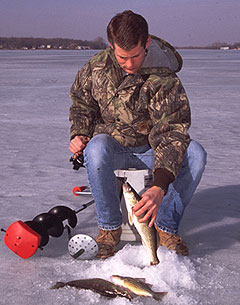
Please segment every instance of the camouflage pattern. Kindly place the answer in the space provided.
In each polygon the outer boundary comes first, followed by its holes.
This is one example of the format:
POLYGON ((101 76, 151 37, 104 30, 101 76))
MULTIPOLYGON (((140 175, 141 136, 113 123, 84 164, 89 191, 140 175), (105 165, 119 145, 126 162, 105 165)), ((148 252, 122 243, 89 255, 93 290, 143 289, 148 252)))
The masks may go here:
MULTIPOLYGON (((187 131, 190 125, 190 110, 188 100, 183 87, 175 72, 165 67, 142 67, 136 75, 125 75, 116 60, 112 49, 108 48, 92 57, 88 63, 77 73, 75 81, 72 86, 70 93, 73 103, 70 109, 71 138, 77 135, 85 135, 91 137, 100 133, 107 133, 117 140, 122 146, 139 146, 149 143, 155 152, 155 169, 161 168, 170 171, 176 177, 184 157, 185 152, 190 140, 189 136, 187 131)), ((167 52, 171 52, 171 56, 175 56, 179 64, 175 71, 181 70, 182 61, 180 56, 174 48, 162 40, 157 40, 163 49, 167 46, 167 52)))

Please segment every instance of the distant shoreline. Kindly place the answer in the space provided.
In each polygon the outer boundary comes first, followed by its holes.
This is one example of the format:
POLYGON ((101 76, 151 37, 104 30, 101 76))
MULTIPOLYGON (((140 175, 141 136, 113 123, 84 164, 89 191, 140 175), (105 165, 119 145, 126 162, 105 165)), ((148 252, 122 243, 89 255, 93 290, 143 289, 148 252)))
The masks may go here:
MULTIPOLYGON (((108 45, 102 37, 98 37, 98 38, 92 41, 83 40, 79 40, 64 38, 44 38, 22 37, 0 37, 0 50, 45 50, 43 49, 49 50, 53 49, 66 50, 98 50, 105 49, 108 45)), ((229 44, 222 42, 216 42, 211 45, 207 46, 175 46, 176 49, 199 49, 218 50, 216 49, 225 50, 240 50, 240 43, 229 44)))
MULTIPOLYGON (((105 48, 95 48, 85 47, 73 49, 69 48, 29 48, 25 47, 21 48, 2 48, 0 45, 0 51, 18 51, 35 51, 44 50, 48 51, 53 50, 65 51, 82 50, 102 50, 105 48)), ((193 47, 189 46, 191 47, 174 47, 175 49, 180 50, 240 50, 240 48, 222 48, 204 47, 193 47)))
POLYGON ((60 38, 42 38, 24 37, 18 38, 20 37, 0 37, 0 50, 36 50, 40 49, 41 50, 45 49, 50 50, 50 49, 69 50, 78 50, 101 49, 105 49, 107 46, 103 38, 99 37, 92 41, 83 40, 79 40, 60 38))

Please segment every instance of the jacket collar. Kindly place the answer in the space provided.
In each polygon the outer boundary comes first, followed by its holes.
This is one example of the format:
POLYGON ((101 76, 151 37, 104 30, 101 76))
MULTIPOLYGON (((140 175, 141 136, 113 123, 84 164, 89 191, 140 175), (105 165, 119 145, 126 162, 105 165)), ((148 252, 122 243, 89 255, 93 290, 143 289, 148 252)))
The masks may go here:
POLYGON ((118 63, 115 57, 114 53, 111 48, 108 48, 107 51, 108 53, 107 58, 105 64, 105 68, 106 74, 109 80, 112 82, 115 87, 121 89, 133 86, 137 86, 141 84, 145 81, 141 74, 141 68, 138 73, 134 74, 129 74, 125 73, 118 63))

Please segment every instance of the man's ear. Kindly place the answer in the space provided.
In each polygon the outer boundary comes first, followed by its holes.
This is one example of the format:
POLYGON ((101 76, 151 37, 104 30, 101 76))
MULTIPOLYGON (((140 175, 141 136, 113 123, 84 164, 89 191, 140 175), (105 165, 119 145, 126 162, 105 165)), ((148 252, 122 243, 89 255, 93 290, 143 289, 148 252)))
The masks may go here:
POLYGON ((151 37, 149 36, 148 35, 147 41, 145 46, 146 50, 150 45, 151 41, 151 37))

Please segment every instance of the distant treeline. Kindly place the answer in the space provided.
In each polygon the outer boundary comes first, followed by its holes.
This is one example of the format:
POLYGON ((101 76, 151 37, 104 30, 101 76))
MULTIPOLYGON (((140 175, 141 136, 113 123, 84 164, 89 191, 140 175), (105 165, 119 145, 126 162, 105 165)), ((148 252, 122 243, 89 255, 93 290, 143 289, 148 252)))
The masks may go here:
POLYGON ((240 50, 240 42, 237 42, 233 44, 229 44, 225 42, 216 42, 212 44, 211 45, 198 47, 196 46, 189 46, 181 47, 177 47, 175 48, 184 49, 222 49, 229 50, 231 49, 240 50))
MULTIPOLYGON (((69 39, 65 38, 40 38, 24 37, 20 38, 14 37, 0 37, 0 49, 8 49, 12 50, 17 49, 68 49, 72 50, 77 49, 106 49, 107 45, 103 38, 99 37, 92 41, 82 40, 69 39)), ((232 45, 225 42, 216 42, 212 44, 207 46, 176 46, 176 48, 181 49, 236 49, 240 50, 240 42, 232 44, 232 45)))
POLYGON ((102 37, 99 37, 92 41, 83 40, 79 40, 60 38, 40 38, 24 37, 20 38, 12 37, 0 37, 0 49, 8 49, 12 50, 17 49, 106 49, 107 45, 102 37))

